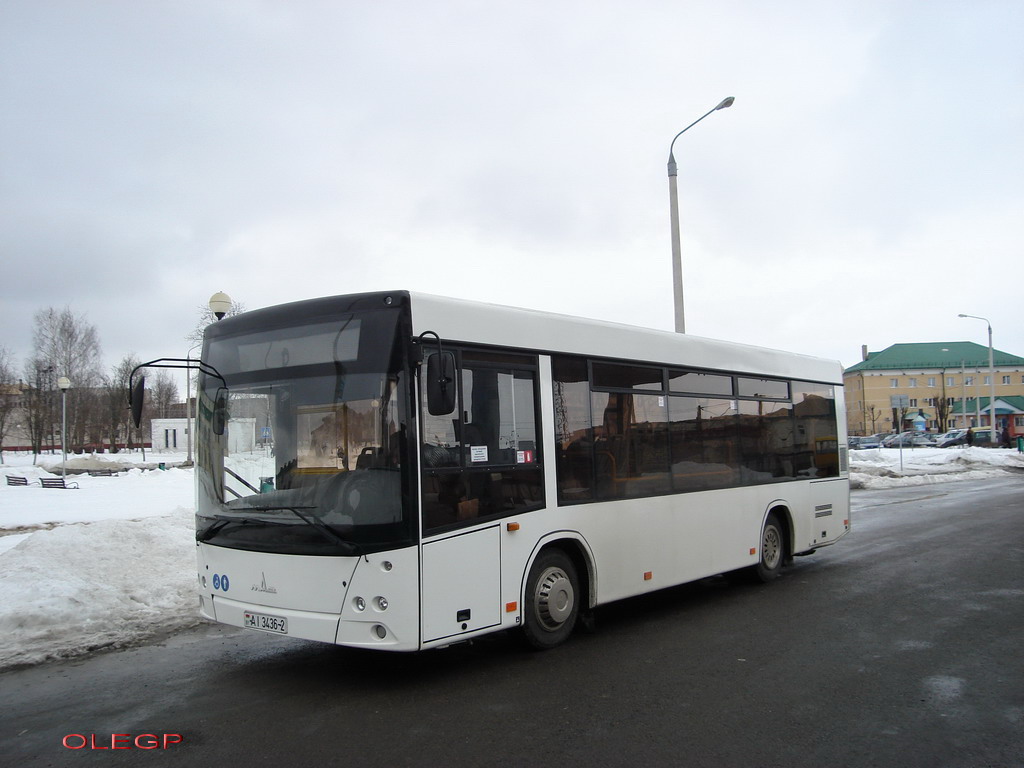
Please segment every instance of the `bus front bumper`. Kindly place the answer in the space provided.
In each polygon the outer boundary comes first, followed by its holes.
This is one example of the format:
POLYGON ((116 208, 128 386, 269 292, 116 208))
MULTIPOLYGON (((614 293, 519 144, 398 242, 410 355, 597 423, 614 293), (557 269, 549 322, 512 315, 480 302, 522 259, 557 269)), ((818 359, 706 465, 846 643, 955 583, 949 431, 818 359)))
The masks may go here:
POLYGON ((348 646, 400 651, 419 650, 418 550, 414 548, 351 558, 307 558, 291 555, 249 552, 199 545, 200 613, 209 620, 259 632, 348 646))

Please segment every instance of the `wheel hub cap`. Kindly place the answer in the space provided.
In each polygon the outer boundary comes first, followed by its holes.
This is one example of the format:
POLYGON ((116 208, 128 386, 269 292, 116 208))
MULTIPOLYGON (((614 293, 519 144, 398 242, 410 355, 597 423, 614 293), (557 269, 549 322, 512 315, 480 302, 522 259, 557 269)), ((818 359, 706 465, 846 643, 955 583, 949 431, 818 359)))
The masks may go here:
POLYGON ((763 560, 765 565, 770 568, 774 568, 777 564, 781 556, 781 542, 777 530, 772 527, 768 527, 765 531, 763 545, 763 560))
POLYGON ((556 629, 564 623, 570 616, 574 606, 575 599, 571 582, 565 572, 557 568, 549 568, 539 580, 536 596, 536 604, 538 616, 542 625, 549 629, 556 629))

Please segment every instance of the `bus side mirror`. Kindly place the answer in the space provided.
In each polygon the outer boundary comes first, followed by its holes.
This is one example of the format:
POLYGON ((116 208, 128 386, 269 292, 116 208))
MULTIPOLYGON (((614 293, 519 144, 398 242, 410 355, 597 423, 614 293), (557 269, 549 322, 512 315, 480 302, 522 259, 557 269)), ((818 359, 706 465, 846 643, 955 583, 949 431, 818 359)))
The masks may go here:
POLYGON ((228 408, 226 391, 224 388, 220 388, 216 396, 212 421, 212 427, 214 434, 219 436, 224 434, 228 417, 228 408))
POLYGON ((455 371, 456 367, 454 354, 450 352, 438 352, 430 355, 427 359, 427 402, 429 415, 437 416, 449 414, 455 409, 456 400, 455 371))
POLYGON ((132 420, 136 428, 139 428, 141 423, 144 400, 144 392, 145 376, 140 376, 138 380, 132 388, 129 397, 129 402, 131 410, 132 420))

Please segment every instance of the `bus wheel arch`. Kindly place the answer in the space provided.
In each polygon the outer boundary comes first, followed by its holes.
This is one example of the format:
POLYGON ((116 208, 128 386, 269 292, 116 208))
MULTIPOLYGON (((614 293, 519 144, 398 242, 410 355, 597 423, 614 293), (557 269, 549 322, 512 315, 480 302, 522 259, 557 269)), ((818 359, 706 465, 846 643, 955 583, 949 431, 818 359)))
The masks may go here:
POLYGON ((572 539, 561 539, 544 545, 533 560, 525 579, 522 634, 527 644, 535 650, 545 650, 561 644, 571 635, 581 616, 589 613, 593 592, 591 586, 593 569, 580 544, 572 539))

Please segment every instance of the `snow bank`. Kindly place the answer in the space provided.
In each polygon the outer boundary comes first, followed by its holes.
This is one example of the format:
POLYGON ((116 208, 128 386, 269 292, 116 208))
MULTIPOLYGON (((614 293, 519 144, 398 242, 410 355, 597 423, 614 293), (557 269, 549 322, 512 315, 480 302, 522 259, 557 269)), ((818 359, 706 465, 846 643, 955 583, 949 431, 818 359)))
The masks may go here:
POLYGON ((0 556, 0 592, 11 597, 0 604, 0 667, 72 656, 99 648, 126 645, 164 631, 198 624, 195 565, 194 517, 192 510, 181 506, 169 514, 140 520, 111 519, 62 526, 34 533, 0 556))
MULTIPOLYGON (((151 456, 143 463, 140 454, 70 458, 66 468, 126 470, 113 477, 93 477, 86 474, 68 474, 67 480, 79 484, 79 490, 42 489, 38 484, 20 487, 0 485, 0 535, 0 558, 0 627, 0 668, 77 655, 97 648, 122 646, 198 622, 195 567, 193 470, 189 469, 147 470, 162 460, 167 467, 184 460, 185 456, 151 456)), ((60 457, 43 457, 40 466, 32 465, 32 457, 6 454, 0 473, 35 479, 60 475, 60 457)))
POLYGON ((856 450, 850 452, 850 469, 851 489, 881 489, 898 486, 919 485, 977 479, 1010 472, 1024 472, 1024 455, 1011 450, 972 447, 970 448, 934 449, 924 448, 904 449, 902 453, 902 466, 899 449, 882 449, 856 450))

